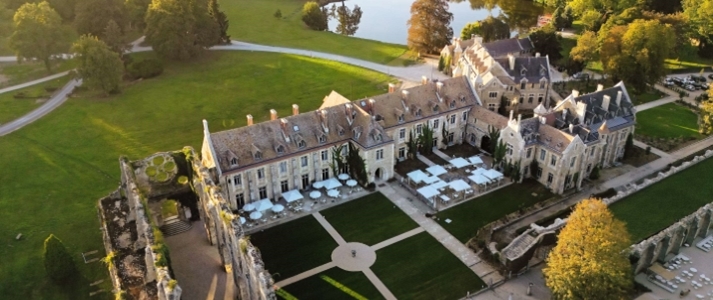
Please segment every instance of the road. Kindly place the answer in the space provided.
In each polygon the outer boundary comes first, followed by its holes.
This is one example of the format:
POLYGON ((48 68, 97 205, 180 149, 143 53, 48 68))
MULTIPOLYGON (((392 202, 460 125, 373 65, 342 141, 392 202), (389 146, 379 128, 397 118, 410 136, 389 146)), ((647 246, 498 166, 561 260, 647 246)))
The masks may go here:
POLYGON ((42 78, 24 83, 0 89, 0 94, 1 94, 21 89, 34 85, 55 79, 65 76, 69 74, 69 71, 59 73, 55 74, 42 78))
POLYGON ((42 117, 55 109, 65 102, 68 97, 69 93, 71 93, 75 87, 81 85, 81 80, 75 80, 71 80, 71 81, 52 96, 45 104, 22 117, 0 126, 0 136, 4 136, 29 124, 42 117))

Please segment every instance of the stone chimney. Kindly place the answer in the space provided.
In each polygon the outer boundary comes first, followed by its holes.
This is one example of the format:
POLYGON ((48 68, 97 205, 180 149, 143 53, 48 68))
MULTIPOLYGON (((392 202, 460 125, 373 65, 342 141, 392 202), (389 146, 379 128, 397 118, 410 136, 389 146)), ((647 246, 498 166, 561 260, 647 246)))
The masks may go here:
POLYGON ((389 93, 393 93, 395 90, 395 84, 391 83, 389 83, 388 86, 388 91, 389 93))
POLYGON ((617 107, 621 107, 621 101, 623 92, 622 91, 618 91, 617 93, 616 102, 617 107))
POLYGON ((568 111, 569 110, 565 108, 562 112, 563 119, 566 119, 568 111))
POLYGON ((520 125, 522 117, 522 114, 518 114, 517 123, 519 125, 520 125))
POLYGON ((513 120, 514 112, 513 110, 510 110, 509 115, 509 120, 513 120))
POLYGON ((421 80, 422 85, 423 85, 427 84, 429 80, 427 76, 422 76, 422 82, 421 80))
POLYGON ((293 116, 298 115, 299 113, 299 106, 297 104, 293 104, 292 107, 292 112, 293 116))
POLYGON ((271 120, 277 120, 277 114, 276 110, 272 109, 270 109, 270 116, 271 120))
POLYGON ((402 99, 406 101, 407 99, 408 101, 409 92, 408 90, 402 90, 402 99))
POLYGON ((574 124, 570 123, 569 126, 569 130, 571 134, 575 133, 573 132, 574 130, 574 124))
POLYGON ((437 91, 438 92, 440 93, 441 91, 442 93, 443 87, 444 84, 443 83, 439 81, 439 82, 436 83, 437 91))
POLYGON ((597 90, 595 91, 599 92, 597 91, 602 91, 604 87, 603 84, 598 84, 597 86, 597 90))
POLYGON ((579 97, 579 93, 580 94, 578 90, 572 90, 572 94, 573 98, 579 97))
POLYGON ((511 71, 514 71, 515 67, 515 56, 511 55, 513 54, 508 54, 507 56, 509 64, 509 67, 511 71))
POLYGON ((603 96, 602 104, 602 108, 606 111, 608 111, 608 109, 610 102, 610 96, 606 95, 603 96))
POLYGON ((541 56, 539 52, 536 52, 535 55, 536 58, 539 58, 541 56))
POLYGON ((247 126, 253 125, 253 116, 250 114, 249 114, 245 117, 247 117, 247 126))

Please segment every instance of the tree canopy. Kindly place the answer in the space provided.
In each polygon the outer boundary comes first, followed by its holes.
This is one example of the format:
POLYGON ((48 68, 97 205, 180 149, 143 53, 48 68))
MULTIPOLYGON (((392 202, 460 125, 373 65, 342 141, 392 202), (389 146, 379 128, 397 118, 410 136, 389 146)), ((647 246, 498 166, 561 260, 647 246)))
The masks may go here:
POLYGON ((644 91, 647 85, 653 84, 662 78, 666 71, 664 67, 665 59, 671 55, 675 45, 675 36, 671 27, 663 24, 656 20, 636 20, 627 26, 616 26, 610 29, 601 43, 600 54, 605 73, 613 76, 614 80, 622 80, 631 85, 638 91, 644 91))
POLYGON ((146 19, 146 41, 151 44, 156 52, 163 57, 180 60, 185 60, 199 55, 203 49, 220 43, 220 29, 218 25, 209 13, 208 4, 205 0, 190 1, 174 0, 153 0, 147 12, 146 19))
POLYGON ((124 0, 125 7, 126 7, 130 22, 130 25, 135 28, 142 29, 146 27, 146 21, 145 21, 148 8, 152 1, 150 0, 124 0))
POLYGON ((225 13, 221 11, 217 0, 209 0, 209 13, 212 17, 216 23, 219 31, 220 37, 219 36, 220 43, 226 44, 231 42, 230 37, 227 32, 229 25, 229 21, 225 13))
POLYGON ((597 56, 598 42, 596 33, 592 31, 586 31, 578 37, 576 46, 571 49, 570 56, 571 59, 581 62, 586 63, 597 60, 597 56))
POLYGON ((101 37, 101 40, 105 42, 108 47, 113 51, 117 53, 121 56, 129 49, 129 45, 124 34, 118 24, 113 20, 109 20, 105 28, 101 37))
POLYGON ((103 42, 94 36, 86 35, 82 35, 78 41, 73 44, 71 51, 76 54, 76 58, 78 62, 77 70, 79 75, 83 80, 84 84, 91 88, 103 90, 106 93, 113 93, 118 92, 124 69, 122 61, 118 53, 114 52, 103 42))
POLYGON ((543 271, 546 284, 552 291, 554 299, 628 299, 628 293, 633 285, 633 275, 627 255, 626 249, 630 246, 631 240, 624 223, 616 219, 601 200, 595 199, 586 199, 577 204, 570 215, 566 225, 559 234, 557 244, 546 259, 547 266, 543 271))
POLYGON ((343 4, 335 9, 335 14, 339 24, 335 30, 337 33, 350 36, 355 34, 359 27, 359 25, 362 15, 362 11, 360 7, 356 4, 352 10, 343 4))
POLYGON ((510 37, 510 27, 501 19, 488 16, 487 18, 481 21, 469 23, 461 30, 461 39, 465 40, 470 39, 473 34, 480 36, 483 40, 483 42, 489 42, 502 39, 506 39, 510 37))
POLYGON ((556 30, 552 24, 548 24, 548 25, 541 27, 534 31, 530 35, 530 40, 532 41, 535 51, 539 52, 543 56, 548 56, 551 61, 557 61, 562 58, 562 53, 561 55, 562 48, 560 40, 560 36, 556 32, 556 30))
POLYGON ((322 10, 317 2, 311 1, 304 4, 302 11, 302 20, 307 26, 313 30, 322 31, 328 30, 328 17, 325 11, 322 10))
POLYGON ((582 16, 586 11, 593 10, 602 14, 617 14, 628 8, 635 7, 638 0, 569 0, 568 5, 572 7, 575 13, 576 14, 582 16))
POLYGON ((699 54, 707 54, 707 57, 713 57, 713 48, 708 48, 711 45, 713 45, 713 0, 682 0, 683 9, 683 13, 685 17, 692 29, 693 37, 699 40, 699 54), (700 51, 704 49, 708 49, 710 51, 700 51))
POLYGON ((123 3, 119 0, 84 0, 78 4, 76 9, 75 26, 77 31, 80 35, 89 34, 95 36, 102 36, 103 32, 107 26, 109 21, 114 21, 121 29, 127 24, 126 11, 123 3))
POLYGON ((416 0, 412 5, 410 10, 411 16, 407 23, 409 25, 407 43, 410 48, 420 53, 429 53, 438 51, 450 42, 453 37, 453 31, 450 26, 450 23, 453 19, 453 14, 448 11, 448 2, 445 0, 416 0))
POLYGON ((10 39, 10 46, 15 52, 18 57, 28 59, 36 58, 43 61, 48 71, 52 68, 50 63, 52 55, 64 53, 69 47, 69 39, 67 30, 62 25, 61 17, 51 8, 47 2, 39 3, 27 3, 21 6, 16 12, 14 16, 14 31, 10 39))

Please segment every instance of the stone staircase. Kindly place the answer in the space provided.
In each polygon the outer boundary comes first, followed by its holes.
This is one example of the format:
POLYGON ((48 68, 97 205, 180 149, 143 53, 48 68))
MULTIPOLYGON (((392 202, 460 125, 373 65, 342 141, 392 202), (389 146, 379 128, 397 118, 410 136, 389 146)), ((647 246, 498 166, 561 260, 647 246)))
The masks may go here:
POLYGON ((537 239, 536 237, 532 236, 528 230, 513 240, 506 248, 502 250, 503 255, 509 259, 513 259, 519 257, 523 253, 533 246, 537 239))
POLYGON ((191 223, 186 221, 180 220, 177 216, 173 216, 165 219, 164 221, 164 225, 161 226, 160 229, 165 236, 170 236, 179 234, 188 231, 192 227, 191 223))

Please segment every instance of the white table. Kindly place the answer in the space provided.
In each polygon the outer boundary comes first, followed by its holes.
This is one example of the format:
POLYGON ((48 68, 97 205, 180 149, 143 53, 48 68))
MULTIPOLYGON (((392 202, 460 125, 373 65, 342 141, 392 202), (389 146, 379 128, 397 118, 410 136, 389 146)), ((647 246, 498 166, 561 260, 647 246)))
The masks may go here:
POLYGON ((448 196, 444 195, 440 195, 439 197, 444 201, 447 202, 451 200, 448 196))

